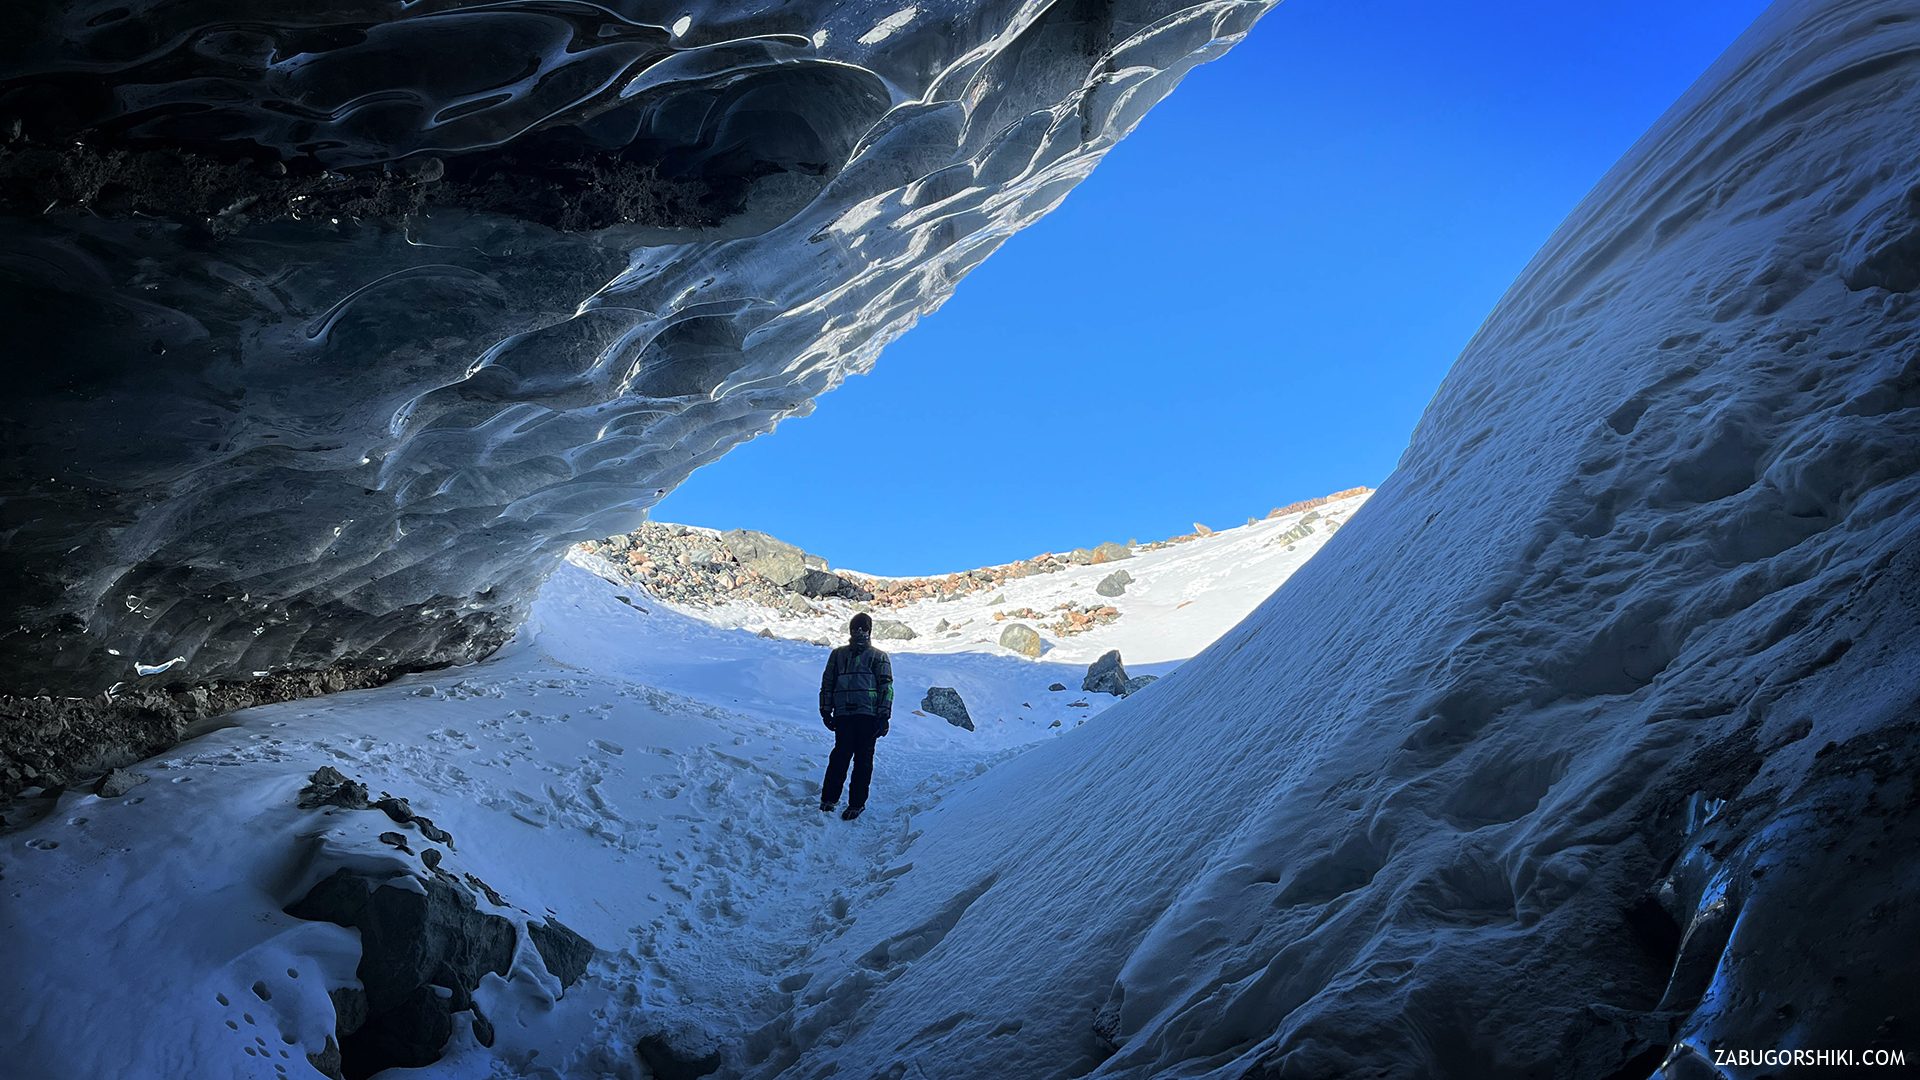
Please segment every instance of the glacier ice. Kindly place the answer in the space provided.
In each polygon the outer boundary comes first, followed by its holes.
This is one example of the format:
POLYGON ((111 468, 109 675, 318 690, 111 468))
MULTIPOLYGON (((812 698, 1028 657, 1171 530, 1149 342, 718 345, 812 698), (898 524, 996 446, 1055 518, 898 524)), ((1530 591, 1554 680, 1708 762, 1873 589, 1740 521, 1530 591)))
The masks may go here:
POLYGON ((810 965, 813 977, 754 1043, 751 1076, 1448 1077, 1715 1077, 1715 1050, 1914 1048, 1915 1000, 1904 960, 1919 939, 1916 779, 1920 734, 1920 326, 1920 23, 1910 2, 1831 0, 1776 4, 1635 147, 1541 250, 1465 351, 1426 412, 1398 469, 1347 528, 1246 621, 1189 664, 1082 730, 1009 761, 920 818, 907 872, 810 965))
POLYGON ((1271 4, 1241 0, 960 0, 912 5, 663 5, 656 0, 350 1, 322 5, 231 0, 24 0, 0 20, 0 308, 12 333, 0 510, 0 693, 94 694, 129 676, 127 656, 185 656, 164 678, 176 685, 342 666, 384 668, 472 658, 501 641, 565 545, 626 530, 686 475, 859 371, 1013 232, 1050 210, 1184 73, 1232 45, 1271 4))

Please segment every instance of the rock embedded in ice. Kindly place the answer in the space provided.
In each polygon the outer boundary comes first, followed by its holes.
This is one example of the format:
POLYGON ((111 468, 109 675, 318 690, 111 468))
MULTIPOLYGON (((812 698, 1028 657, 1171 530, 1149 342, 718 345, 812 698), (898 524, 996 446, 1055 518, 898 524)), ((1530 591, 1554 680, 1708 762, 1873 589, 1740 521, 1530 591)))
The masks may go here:
POLYGON ((902 621, 891 619, 874 619, 871 636, 876 640, 910 640, 919 636, 912 628, 902 621))
POLYGON ((1096 586, 1095 590, 1099 595, 1112 598, 1122 596, 1125 592, 1127 586, 1133 582, 1132 574, 1125 570, 1117 570, 1100 581, 1096 586))
POLYGON ((126 794, 134 788, 147 782, 149 778, 146 774, 132 772, 128 770, 116 768, 110 771, 101 778, 95 789, 95 793, 103 798, 117 798, 126 794))

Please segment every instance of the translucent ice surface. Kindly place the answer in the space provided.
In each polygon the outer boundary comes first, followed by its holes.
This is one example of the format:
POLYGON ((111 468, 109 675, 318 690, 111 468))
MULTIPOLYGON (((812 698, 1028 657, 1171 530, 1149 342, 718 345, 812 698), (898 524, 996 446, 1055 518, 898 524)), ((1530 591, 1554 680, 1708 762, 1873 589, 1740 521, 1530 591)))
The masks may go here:
POLYGON ((471 657, 501 641, 566 544, 624 530, 689 473, 860 371, 1008 236, 1050 210, 1184 73, 1235 43, 1268 3, 1126 2, 714 5, 547 0, 300 3, 29 0, 9 10, 0 44, 0 127, 20 134, 0 155, 0 307, 11 330, 1 537, 0 691, 92 693, 130 675, 129 656, 185 656, 163 678, 188 683, 331 665, 413 664, 471 657))

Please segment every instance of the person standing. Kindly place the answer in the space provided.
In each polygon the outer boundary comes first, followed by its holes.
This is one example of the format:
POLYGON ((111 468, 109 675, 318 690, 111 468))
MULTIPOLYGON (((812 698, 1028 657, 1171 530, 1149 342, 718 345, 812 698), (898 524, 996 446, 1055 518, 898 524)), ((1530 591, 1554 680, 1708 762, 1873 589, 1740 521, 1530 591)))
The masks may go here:
POLYGON ((850 821, 861 815, 867 801, 877 739, 889 733, 894 693, 890 656, 871 645, 872 619, 867 613, 858 613, 849 623, 849 643, 832 650, 823 673, 818 703, 823 724, 836 736, 821 791, 820 809, 830 813, 837 804, 851 764, 851 783, 843 819, 850 821))

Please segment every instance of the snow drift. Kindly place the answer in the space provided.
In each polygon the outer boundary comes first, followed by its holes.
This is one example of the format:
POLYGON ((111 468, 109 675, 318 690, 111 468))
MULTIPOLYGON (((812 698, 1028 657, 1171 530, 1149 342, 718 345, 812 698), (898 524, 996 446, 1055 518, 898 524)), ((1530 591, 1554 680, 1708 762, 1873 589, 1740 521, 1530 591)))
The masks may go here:
POLYGON ((1919 1049, 1905 960, 1919 939, 1916 789, 1920 625, 1920 352, 1915 351, 1920 223, 1920 20, 1907 2, 1780 3, 1753 27, 1602 182, 1544 247, 1457 362, 1392 477, 1324 552, 1204 655, 1084 729, 1012 760, 916 820, 910 870, 809 965, 812 976, 749 1048, 747 1071, 762 1077, 1512 1077, 1711 1076, 1714 1048, 1919 1049))

